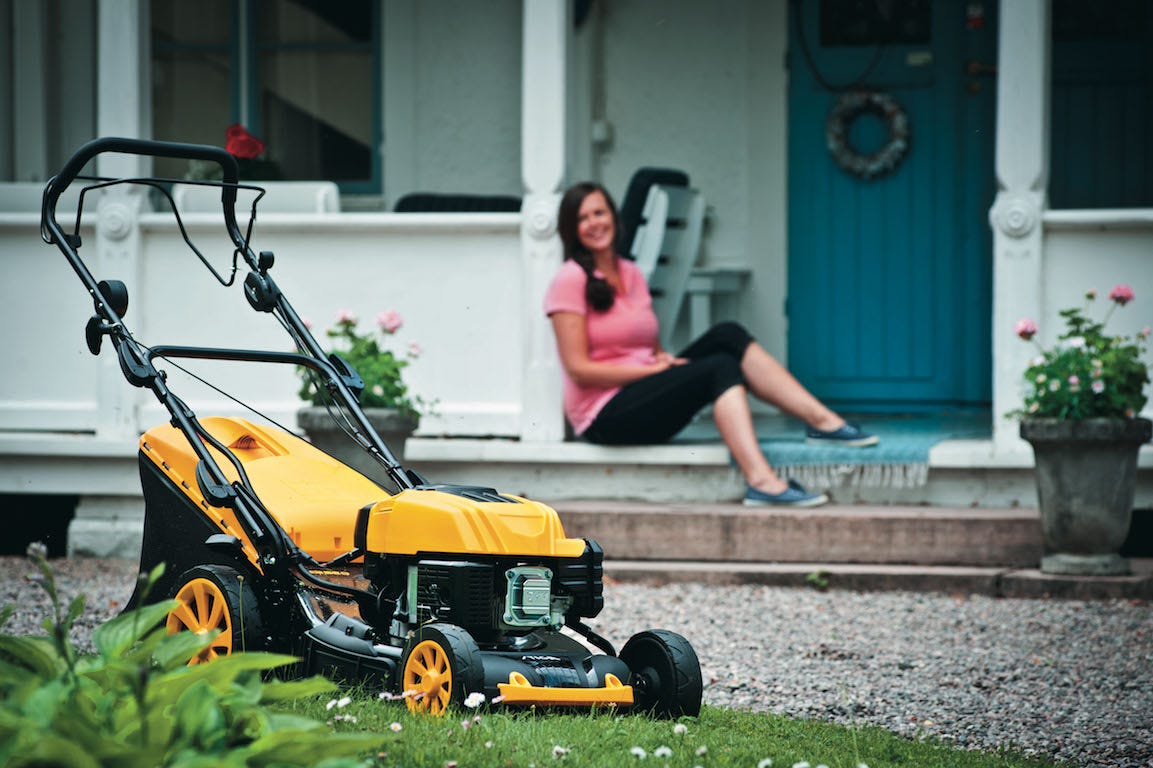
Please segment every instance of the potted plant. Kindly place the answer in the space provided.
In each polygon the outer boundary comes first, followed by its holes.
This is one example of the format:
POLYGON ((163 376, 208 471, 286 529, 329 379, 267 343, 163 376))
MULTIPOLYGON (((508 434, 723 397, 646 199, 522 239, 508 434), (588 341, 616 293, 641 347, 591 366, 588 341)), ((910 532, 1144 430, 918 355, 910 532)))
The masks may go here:
POLYGON ((1040 352, 1025 371, 1024 408, 1008 415, 1021 418, 1020 435, 1033 446, 1044 545, 1041 571, 1062 574, 1119 575, 1129 573, 1129 562, 1118 554, 1130 527, 1135 492, 1137 459, 1140 446, 1150 440, 1153 430, 1150 420, 1138 416, 1146 402, 1147 366, 1142 357, 1151 330, 1147 327, 1132 338, 1105 333, 1105 325, 1115 309, 1131 302, 1135 296, 1130 286, 1118 285, 1108 295, 1112 303, 1100 323, 1089 318, 1088 308, 1096 298, 1096 290, 1086 292, 1084 306, 1060 311, 1066 329, 1048 350, 1034 340, 1039 328, 1031 319, 1020 319, 1014 328, 1017 337, 1037 345, 1040 352))
MULTIPOLYGON (((376 332, 362 333, 358 330, 358 319, 350 310, 340 310, 335 323, 325 334, 334 341, 332 350, 360 375, 366 385, 358 398, 370 422, 397 459, 403 459, 405 440, 418 428, 423 400, 410 394, 402 375, 404 370, 420 353, 420 347, 413 341, 401 355, 387 347, 386 341, 403 326, 403 317, 395 310, 382 311, 376 318, 376 332)), ((308 405, 297 411, 297 424, 316 446, 365 474, 374 477, 382 475, 380 467, 349 438, 333 418, 331 399, 325 388, 317 386, 318 378, 305 368, 300 368, 301 385, 298 395, 308 405)))

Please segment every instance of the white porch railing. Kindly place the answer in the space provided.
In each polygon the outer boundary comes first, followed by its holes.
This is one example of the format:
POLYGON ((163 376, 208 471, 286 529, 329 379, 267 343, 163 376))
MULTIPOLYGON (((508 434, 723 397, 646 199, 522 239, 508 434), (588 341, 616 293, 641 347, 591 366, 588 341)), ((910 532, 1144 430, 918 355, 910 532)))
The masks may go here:
MULTIPOLYGON (((412 342, 424 350, 404 373, 412 391, 437 405, 420 427, 423 434, 519 436, 521 423, 524 303, 536 300, 523 294, 519 215, 411 215, 354 213, 350 214, 268 214, 258 217, 253 248, 273 251, 278 259, 272 273, 301 316, 310 319, 321 344, 339 309, 352 310, 367 327, 382 310, 395 309, 403 315, 405 325, 392 339, 403 354, 412 342)), ((89 298, 60 253, 39 240, 39 217, 31 213, 0 214, 0 256, 5 282, 0 320, 8 331, 0 388, 0 432, 65 433, 108 437, 126 433, 125 422, 137 433, 168 417, 145 390, 126 400, 132 413, 123 415, 127 385, 112 355, 91 356, 85 346, 83 329, 92 311, 89 298)), ((186 247, 170 214, 146 213, 138 216, 139 251, 111 258, 99 250, 94 228, 85 229, 81 253, 98 279, 123 279, 131 293, 126 323, 143 343, 286 349, 290 338, 270 316, 253 312, 241 295, 242 272, 231 289, 222 288, 186 247)), ((296 374, 289 366, 186 362, 275 420, 291 425, 298 403, 296 374)), ((221 273, 230 269, 231 250, 223 236, 220 215, 190 214, 184 218, 189 235, 221 273)), ((172 387, 200 413, 245 413, 241 407, 162 362, 172 387)))

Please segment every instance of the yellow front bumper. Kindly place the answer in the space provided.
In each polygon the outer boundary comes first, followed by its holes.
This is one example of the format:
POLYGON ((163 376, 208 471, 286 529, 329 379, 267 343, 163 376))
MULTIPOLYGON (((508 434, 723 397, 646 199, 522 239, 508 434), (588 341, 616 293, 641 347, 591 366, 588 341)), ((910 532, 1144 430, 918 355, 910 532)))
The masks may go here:
POLYGON ((590 706, 598 704, 613 705, 632 705, 634 701, 632 686, 624 685, 614 674, 606 674, 604 688, 562 688, 534 686, 519 672, 511 672, 509 678, 509 682, 497 684, 503 704, 554 706, 590 706))

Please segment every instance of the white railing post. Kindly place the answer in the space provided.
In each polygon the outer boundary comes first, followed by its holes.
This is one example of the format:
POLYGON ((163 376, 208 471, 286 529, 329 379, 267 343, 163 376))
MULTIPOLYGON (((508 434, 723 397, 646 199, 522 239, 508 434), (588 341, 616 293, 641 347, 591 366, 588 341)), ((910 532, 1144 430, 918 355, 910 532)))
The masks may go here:
POLYGON ((542 299, 548 284, 562 260, 561 247, 556 231, 556 216, 565 169, 566 61, 570 34, 571 4, 568 0, 524 0, 522 86, 522 170, 525 193, 522 205, 523 302, 525 361, 521 438, 526 441, 562 441, 564 436, 560 371, 550 326, 542 311, 542 299))
POLYGON ((994 263, 993 298, 993 426, 995 450, 1012 452, 1020 445, 1015 423, 1005 418, 1006 412, 1021 405, 1021 376, 1034 352, 1011 332, 1015 320, 1027 316, 1037 319, 1042 307, 1043 242, 1042 215, 1047 203, 1050 81, 1049 72, 1050 29, 1048 0, 1014 0, 1000 4, 995 167, 998 192, 989 216, 993 231, 994 263))
MULTIPOLYGON (((140 138, 147 136, 149 51, 147 4, 137 0, 100 0, 98 14, 97 135, 140 138)), ((142 187, 122 185, 104 189, 98 199, 94 270, 98 279, 118 279, 125 282, 130 292, 129 312, 126 316, 130 328, 143 331, 146 320, 140 311, 144 304, 138 292, 142 288, 139 278, 140 240, 139 217, 143 200, 142 187)), ((140 431, 137 415, 138 392, 124 381, 115 357, 106 351, 102 356, 98 398, 99 418, 98 436, 113 438, 135 437, 140 431)), ((96 172, 106 177, 134 177, 146 175, 151 164, 144 157, 117 153, 105 153, 96 158, 96 172)))

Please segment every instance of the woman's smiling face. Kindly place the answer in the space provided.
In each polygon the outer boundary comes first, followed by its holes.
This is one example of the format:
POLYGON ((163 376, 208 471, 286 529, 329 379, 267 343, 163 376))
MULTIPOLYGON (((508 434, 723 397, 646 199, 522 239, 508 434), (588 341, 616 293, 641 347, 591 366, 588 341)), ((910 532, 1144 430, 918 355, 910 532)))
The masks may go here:
POLYGON ((600 191, 593 191, 582 200, 578 214, 578 236, 580 243, 592 254, 614 250, 616 233, 613 213, 604 196, 600 191))

